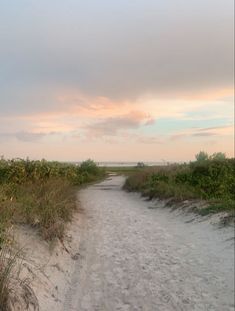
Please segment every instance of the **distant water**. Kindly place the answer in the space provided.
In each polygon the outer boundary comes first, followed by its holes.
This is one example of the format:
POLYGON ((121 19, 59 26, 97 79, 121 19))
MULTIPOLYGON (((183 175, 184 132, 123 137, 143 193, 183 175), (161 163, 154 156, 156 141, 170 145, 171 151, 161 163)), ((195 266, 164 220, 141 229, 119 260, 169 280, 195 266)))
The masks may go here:
MULTIPOLYGON (((101 167, 132 167, 137 166, 138 163, 145 163, 143 164, 149 166, 162 165, 166 165, 168 162, 136 162, 111 162, 107 161, 105 162, 96 162, 97 165, 101 167)), ((76 164, 80 164, 82 162, 76 162, 76 164)))
MULTIPOLYGON (((137 166, 137 165, 139 162, 97 162, 97 165, 103 167, 132 167, 137 166)), ((140 163, 144 163, 144 164, 149 166, 162 165, 166 164, 167 163, 159 162, 142 162, 140 163)))
MULTIPOLYGON (((97 160, 96 164, 101 167, 132 167, 137 166, 138 163, 144 163, 144 165, 149 166, 160 166, 167 165, 175 163, 175 162, 160 161, 156 162, 145 162, 141 161, 137 162, 127 162, 129 161, 123 162, 118 162, 112 161, 114 162, 109 161, 99 162, 97 160)), ((77 165, 81 164, 82 162, 82 161, 80 162, 71 162, 77 165)))

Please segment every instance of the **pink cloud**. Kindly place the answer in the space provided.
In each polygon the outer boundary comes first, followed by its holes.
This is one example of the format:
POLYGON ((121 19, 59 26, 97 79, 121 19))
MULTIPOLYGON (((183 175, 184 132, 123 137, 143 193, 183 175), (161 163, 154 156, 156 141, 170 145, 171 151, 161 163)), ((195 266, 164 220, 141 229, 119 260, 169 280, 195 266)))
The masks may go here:
POLYGON ((154 121, 152 117, 144 112, 140 111, 132 111, 126 114, 108 118, 106 118, 94 123, 91 123, 84 127, 85 131, 86 131, 88 136, 91 137, 114 136, 121 132, 125 131, 130 130, 136 129, 143 125, 148 125, 153 124, 154 121))

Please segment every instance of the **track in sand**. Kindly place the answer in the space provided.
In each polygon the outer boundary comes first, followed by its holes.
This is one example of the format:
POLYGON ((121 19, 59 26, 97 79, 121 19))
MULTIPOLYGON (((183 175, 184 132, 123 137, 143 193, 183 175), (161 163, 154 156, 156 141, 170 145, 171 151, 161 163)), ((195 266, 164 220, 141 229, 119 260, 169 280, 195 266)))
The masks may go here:
POLYGON ((195 310, 202 311, 216 310, 221 311, 234 310, 234 300, 233 296, 234 286, 233 279, 234 267, 233 232, 232 228, 216 228, 206 221, 196 221, 190 222, 185 215, 178 216, 167 209, 160 208, 154 209, 149 208, 154 203, 140 198, 137 194, 126 193, 121 188, 125 178, 118 176, 114 176, 106 180, 81 191, 79 197, 86 216, 85 224, 82 232, 79 256, 75 266, 72 280, 66 295, 64 306, 64 311, 119 311, 175 311, 180 310, 191 311, 195 310))

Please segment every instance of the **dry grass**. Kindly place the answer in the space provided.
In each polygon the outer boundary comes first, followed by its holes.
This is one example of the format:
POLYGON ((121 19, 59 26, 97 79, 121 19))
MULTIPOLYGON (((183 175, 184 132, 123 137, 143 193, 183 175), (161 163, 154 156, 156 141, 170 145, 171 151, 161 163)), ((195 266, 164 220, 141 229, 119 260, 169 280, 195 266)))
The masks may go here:
POLYGON ((76 207, 76 189, 68 180, 51 178, 45 181, 30 182, 12 187, 11 190, 6 189, 5 198, 1 203, 0 208, 1 215, 0 228, 0 234, 4 234, 5 228, 9 226, 9 223, 23 223, 31 225, 39 229, 44 238, 50 240, 57 237, 61 239, 64 229, 64 224, 71 219, 72 213, 76 207))
MULTIPOLYGON (((16 278, 18 266, 17 264, 18 252, 13 252, 9 241, 8 229, 11 224, 20 223, 28 224, 36 228, 45 240, 52 240, 56 238, 62 239, 64 233, 65 223, 69 221, 76 206, 76 189, 68 180, 51 178, 44 181, 30 182, 19 185, 7 185, 1 188, 0 214, 0 305, 0 311, 7 311, 14 310, 14 303, 25 305, 25 297, 31 295, 29 287, 22 283, 16 278), (25 290, 29 293, 25 296, 25 290)), ((35 310, 37 310, 36 297, 34 297, 35 310)))
POLYGON ((28 283, 27 279, 22 281, 19 276, 21 271, 22 265, 19 263, 22 262, 21 254, 22 254, 21 250, 15 250, 7 243, 7 239, 5 239, 5 243, 2 246, 0 250, 0 311, 26 310, 30 310, 39 311, 39 306, 37 298, 34 293, 32 289, 28 283))
POLYGON ((10 282, 12 278, 13 272, 16 266, 17 256, 18 258, 18 252, 13 252, 11 248, 7 246, 6 242, 5 244, 1 246, 0 253, 0 311, 6 311, 10 310, 9 307, 9 292, 10 282))

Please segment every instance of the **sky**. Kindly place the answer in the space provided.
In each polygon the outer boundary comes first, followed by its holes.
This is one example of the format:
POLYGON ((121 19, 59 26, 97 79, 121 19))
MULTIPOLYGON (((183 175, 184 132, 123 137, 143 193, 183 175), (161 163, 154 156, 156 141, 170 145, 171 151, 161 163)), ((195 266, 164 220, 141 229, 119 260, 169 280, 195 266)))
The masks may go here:
POLYGON ((90 158, 98 161, 191 161, 201 149, 210 154, 221 151, 229 157, 233 157, 233 121, 234 117, 233 60, 234 43, 233 39, 234 7, 233 0, 88 0, 84 1, 80 0, 0 0, 0 155, 9 158, 21 158, 57 160, 62 161, 80 161, 90 158))

